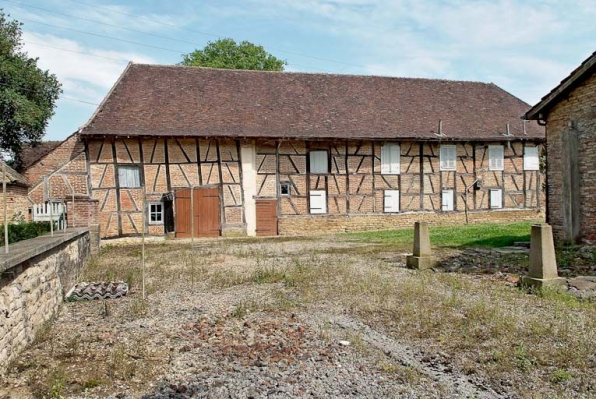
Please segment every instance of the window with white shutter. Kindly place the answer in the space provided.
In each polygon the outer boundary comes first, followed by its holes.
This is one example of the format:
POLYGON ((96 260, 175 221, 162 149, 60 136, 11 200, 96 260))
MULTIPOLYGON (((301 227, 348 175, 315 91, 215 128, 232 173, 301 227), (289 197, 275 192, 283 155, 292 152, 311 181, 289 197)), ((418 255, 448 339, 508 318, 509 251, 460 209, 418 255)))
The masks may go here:
POLYGON ((504 170, 504 147, 501 145, 490 145, 489 148, 489 170, 504 170))
POLYGON ((395 213, 400 211, 399 201, 400 202, 399 190, 384 190, 384 212, 389 213, 395 213))
POLYGON ((396 143, 385 143, 381 148, 381 174, 400 174, 400 145, 396 143))
POLYGON ((440 145, 440 170, 447 171, 456 170, 456 145, 440 145))
POLYGON ((500 189, 491 189, 490 192, 490 208, 493 209, 498 209, 502 208, 502 190, 500 189))
POLYGON ((139 166, 118 166, 118 180, 120 188, 136 188, 141 187, 140 176, 140 171, 139 166))
POLYGON ((442 210, 445 211, 453 211, 454 209, 454 194, 453 190, 442 190, 442 210))
POLYGON ((326 192, 323 190, 311 190, 310 193, 310 214, 323 214, 327 213, 326 198, 326 192))
POLYGON ((525 147, 524 152, 524 170, 539 170, 539 160, 538 147, 525 147))
POLYGON ((310 173, 316 174, 327 173, 329 168, 328 159, 328 155, 327 151, 312 151, 309 153, 310 167, 310 173))

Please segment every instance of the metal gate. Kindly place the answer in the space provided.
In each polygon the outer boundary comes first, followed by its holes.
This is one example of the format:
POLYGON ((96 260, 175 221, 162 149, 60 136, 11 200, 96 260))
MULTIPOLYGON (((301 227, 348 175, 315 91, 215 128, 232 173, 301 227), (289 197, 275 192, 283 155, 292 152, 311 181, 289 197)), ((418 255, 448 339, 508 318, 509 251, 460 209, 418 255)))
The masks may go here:
MULTIPOLYGON (((194 237, 215 237, 220 236, 221 229, 220 224, 220 211, 219 192, 218 188, 195 188, 193 191, 194 215, 194 237)), ((180 189, 175 192, 175 200, 176 214, 175 219, 176 233, 176 237, 191 237, 191 227, 193 224, 191 220, 191 188, 186 189, 180 189)))
POLYGON ((257 236, 269 236, 278 234, 277 204, 277 200, 256 200, 256 232, 257 236))

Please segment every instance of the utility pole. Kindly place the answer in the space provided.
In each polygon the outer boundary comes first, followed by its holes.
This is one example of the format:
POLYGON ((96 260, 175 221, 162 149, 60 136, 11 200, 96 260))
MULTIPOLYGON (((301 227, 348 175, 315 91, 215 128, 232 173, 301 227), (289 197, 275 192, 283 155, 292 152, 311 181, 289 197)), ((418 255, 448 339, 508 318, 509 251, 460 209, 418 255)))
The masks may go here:
POLYGON ((9 242, 8 231, 7 208, 7 193, 6 170, 6 165, 4 161, 2 164, 2 171, 3 201, 4 225, 4 236, 5 254, 9 254, 9 242))

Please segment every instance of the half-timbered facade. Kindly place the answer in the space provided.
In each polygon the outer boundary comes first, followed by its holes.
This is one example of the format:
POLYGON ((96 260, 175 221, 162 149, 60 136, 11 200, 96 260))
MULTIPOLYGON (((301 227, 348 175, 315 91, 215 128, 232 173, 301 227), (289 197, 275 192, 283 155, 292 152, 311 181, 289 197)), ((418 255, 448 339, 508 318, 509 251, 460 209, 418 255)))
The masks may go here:
POLYGON ((86 126, 75 135, 80 151, 68 158, 85 157, 89 198, 97 203, 97 216, 103 237, 140 234, 143 228, 150 234, 175 233, 178 237, 199 236, 242 234, 265 235, 392 228, 423 219, 436 224, 472 221, 539 219, 544 206, 543 179, 539 165, 543 139, 542 128, 519 118, 530 106, 492 84, 421 79, 243 71, 131 64, 86 126))

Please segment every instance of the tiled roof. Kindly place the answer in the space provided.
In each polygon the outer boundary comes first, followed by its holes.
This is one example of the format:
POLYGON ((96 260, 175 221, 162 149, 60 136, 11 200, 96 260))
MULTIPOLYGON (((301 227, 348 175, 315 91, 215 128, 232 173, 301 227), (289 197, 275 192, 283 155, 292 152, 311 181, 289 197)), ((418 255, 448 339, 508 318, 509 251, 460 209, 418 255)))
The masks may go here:
POLYGON ((58 146, 63 141, 44 141, 40 142, 35 145, 27 145, 22 148, 21 153, 21 158, 24 169, 30 166, 42 157, 58 146))
POLYGON ((506 125, 510 124, 510 133, 516 138, 544 138, 544 130, 534 122, 525 123, 526 136, 521 116, 529 109, 529 105, 493 84, 462 81, 325 74, 249 71, 172 66, 130 64, 90 121, 80 132, 84 135, 158 136, 225 136, 254 138, 365 139, 392 139, 403 138, 436 139, 440 119, 445 140, 505 140, 506 125))
POLYGON ((564 94, 571 90, 575 87, 576 83, 583 80, 583 77, 595 72, 596 70, 596 52, 595 52, 586 59, 557 86, 541 99, 541 101, 529 110, 525 115, 526 118, 531 119, 545 119, 546 115, 545 115, 555 102, 557 100, 564 94))
POLYGON ((3 162, 0 162, 0 186, 5 180, 7 184, 19 185, 28 187, 29 183, 27 179, 23 176, 7 165, 5 166, 6 170, 6 180, 3 179, 4 173, 2 169, 3 165, 3 162))

